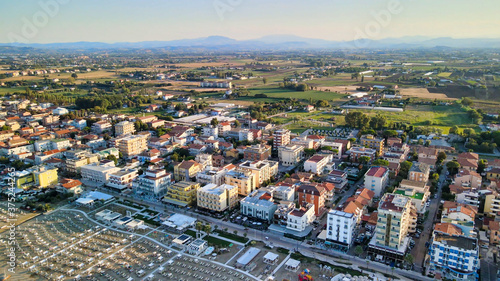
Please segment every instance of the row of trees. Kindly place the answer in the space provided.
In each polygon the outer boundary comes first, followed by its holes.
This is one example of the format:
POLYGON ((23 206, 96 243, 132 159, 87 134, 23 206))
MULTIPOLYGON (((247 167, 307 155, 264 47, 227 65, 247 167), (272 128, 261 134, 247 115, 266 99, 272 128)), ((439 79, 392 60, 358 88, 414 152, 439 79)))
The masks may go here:
POLYGON ((358 111, 354 112, 349 112, 345 117, 345 121, 347 126, 358 129, 363 130, 367 128, 378 130, 382 129, 386 126, 387 120, 385 116, 378 114, 372 118, 361 112, 358 111))

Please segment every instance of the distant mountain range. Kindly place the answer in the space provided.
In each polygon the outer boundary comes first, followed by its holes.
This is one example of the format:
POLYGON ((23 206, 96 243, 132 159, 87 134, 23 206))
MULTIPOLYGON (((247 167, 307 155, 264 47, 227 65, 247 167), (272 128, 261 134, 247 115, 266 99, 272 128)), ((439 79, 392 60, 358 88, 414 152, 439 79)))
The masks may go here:
POLYGON ((433 48, 437 47, 460 48, 500 48, 500 38, 496 39, 479 38, 457 39, 446 37, 434 38, 422 36, 412 36, 396 38, 388 38, 376 40, 368 39, 363 39, 348 41, 332 41, 320 39, 307 38, 291 35, 271 35, 251 40, 237 40, 222 36, 212 36, 201 38, 164 41, 121 42, 117 43, 87 42, 51 43, 44 44, 38 43, 27 44, 21 43, 0 43, 0 46, 25 47, 49 49, 107 49, 134 48, 141 49, 164 48, 170 49, 183 48, 187 47, 200 49, 241 50, 282 50, 305 49, 342 49, 365 48, 371 49, 390 48, 433 48))

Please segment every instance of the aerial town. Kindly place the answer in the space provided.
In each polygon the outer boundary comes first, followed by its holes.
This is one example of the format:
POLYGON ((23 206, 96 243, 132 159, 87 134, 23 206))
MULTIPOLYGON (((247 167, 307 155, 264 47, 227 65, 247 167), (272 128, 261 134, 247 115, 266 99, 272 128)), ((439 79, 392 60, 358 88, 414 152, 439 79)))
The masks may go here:
POLYGON ((435 48, 416 41, 410 47, 390 47, 381 42, 373 48, 348 48, 342 45, 303 46, 298 38, 249 42, 211 35, 207 38, 159 42, 121 43, 0 44, 0 235, 2 280, 137 280, 230 281, 273 280, 280 281, 499 280, 500 222, 500 42, 486 41, 492 48, 482 48, 459 41, 436 39, 435 48))

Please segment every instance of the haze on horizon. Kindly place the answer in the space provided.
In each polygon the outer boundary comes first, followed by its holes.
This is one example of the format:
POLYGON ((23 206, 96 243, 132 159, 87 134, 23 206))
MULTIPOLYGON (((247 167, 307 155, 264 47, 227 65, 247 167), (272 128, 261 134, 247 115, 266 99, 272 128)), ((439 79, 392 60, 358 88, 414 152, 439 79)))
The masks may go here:
POLYGON ((214 35, 226 36, 238 40, 255 39, 266 35, 285 34, 336 41, 351 41, 362 37, 373 39, 410 36, 467 38, 500 38, 499 28, 500 18, 497 14, 500 9, 500 0, 485 0, 478 3, 462 0, 385 0, 381 1, 365 0, 350 1, 324 0, 310 1, 288 0, 275 0, 271 2, 262 0, 208 0, 172 1, 150 0, 139 1, 129 0, 112 0, 103 2, 95 0, 80 1, 72 0, 28 0, 3 2, 0 12, 0 43, 21 42, 15 38, 26 38, 28 43, 43 43, 88 41, 95 42, 119 42, 162 41, 203 37, 214 35), (26 33, 26 25, 34 25, 34 32, 26 33), (380 27, 367 35, 365 31, 375 25, 380 27))

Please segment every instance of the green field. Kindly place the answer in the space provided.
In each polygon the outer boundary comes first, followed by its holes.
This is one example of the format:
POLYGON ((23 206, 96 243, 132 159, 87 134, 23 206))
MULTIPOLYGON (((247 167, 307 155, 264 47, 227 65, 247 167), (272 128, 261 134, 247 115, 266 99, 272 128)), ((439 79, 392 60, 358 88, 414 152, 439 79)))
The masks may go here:
POLYGON ((304 92, 296 91, 292 91, 287 89, 271 88, 252 88, 254 89, 249 89, 251 93, 248 97, 241 97, 237 100, 243 100, 255 102, 274 102, 279 101, 283 99, 292 98, 304 100, 309 100, 310 97, 313 100, 326 100, 330 101, 335 100, 339 100, 345 97, 345 95, 332 92, 316 91, 308 91, 304 92), (267 98, 257 98, 253 97, 257 94, 263 94, 267 95, 267 98))
POLYGON ((467 113, 461 109, 458 105, 446 106, 439 106, 418 105, 407 107, 404 112, 371 111, 363 110, 361 111, 370 116, 380 114, 386 117, 388 121, 399 122, 403 122, 418 126, 427 126, 426 121, 432 121, 432 126, 449 126, 458 125, 456 126, 471 124, 472 122, 467 113))

